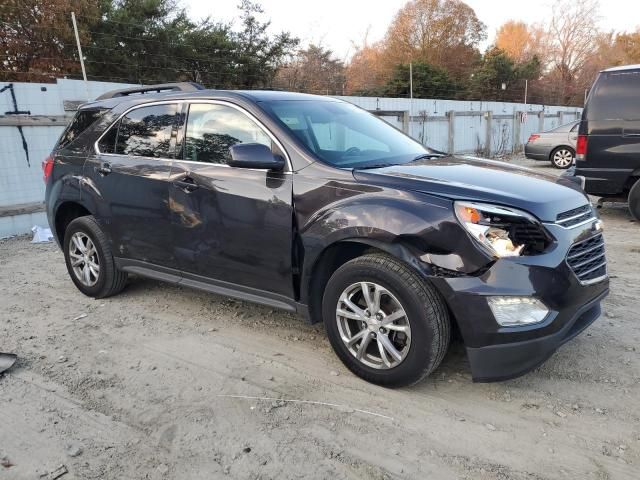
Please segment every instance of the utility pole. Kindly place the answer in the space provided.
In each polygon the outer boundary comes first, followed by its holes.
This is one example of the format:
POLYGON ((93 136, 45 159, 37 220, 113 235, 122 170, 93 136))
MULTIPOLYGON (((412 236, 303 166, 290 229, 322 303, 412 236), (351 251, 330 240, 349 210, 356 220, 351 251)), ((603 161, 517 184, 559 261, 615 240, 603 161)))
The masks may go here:
MULTIPOLYGON (((525 79, 524 101, 524 111, 523 115, 527 115, 526 110, 527 112, 527 107, 528 85, 528 79, 525 79)), ((521 135, 521 142, 523 150, 524 150, 525 140, 526 135, 525 130, 525 126, 524 122, 521 121, 520 129, 521 135)))
POLYGON ((412 62, 410 62, 409 65, 409 73, 410 79, 409 77, 410 89, 409 87, 410 93, 410 98, 409 113, 410 117, 412 113, 413 99, 413 77, 412 66, 412 62))
POLYGON ((75 13, 71 11, 71 15, 77 46, 81 67, 82 72, 85 85, 86 91, 87 100, 90 100, 88 83, 86 73, 83 57, 79 36, 76 20, 75 13))

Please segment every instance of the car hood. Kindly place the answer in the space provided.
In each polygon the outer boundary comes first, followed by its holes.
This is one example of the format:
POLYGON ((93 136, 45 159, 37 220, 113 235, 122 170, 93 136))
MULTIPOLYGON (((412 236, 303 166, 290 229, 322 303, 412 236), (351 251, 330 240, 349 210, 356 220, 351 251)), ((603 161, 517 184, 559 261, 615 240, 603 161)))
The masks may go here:
POLYGON ((555 221, 557 214, 583 205, 589 201, 579 185, 569 179, 540 173, 528 168, 510 165, 504 162, 494 161, 470 157, 455 157, 447 156, 416 161, 401 165, 353 171, 356 181, 396 189, 421 192, 449 198, 453 200, 472 200, 500 204, 521 209, 533 214, 542 221, 555 221))

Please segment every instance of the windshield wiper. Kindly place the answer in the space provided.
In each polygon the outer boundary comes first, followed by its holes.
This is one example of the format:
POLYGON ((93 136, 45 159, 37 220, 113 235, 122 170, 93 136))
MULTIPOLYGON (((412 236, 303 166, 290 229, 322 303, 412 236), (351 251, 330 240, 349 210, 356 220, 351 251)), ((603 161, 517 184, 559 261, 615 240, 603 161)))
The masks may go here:
POLYGON ((378 164, 373 164, 357 167, 353 167, 354 169, 359 170, 369 169, 380 168, 388 167, 398 165, 395 163, 376 163, 378 164))
MULTIPOLYGON (((385 163, 381 162, 381 163, 370 164, 357 167, 351 167, 358 170, 362 170, 380 168, 403 165, 406 163, 391 163, 387 162, 385 163)), ((449 156, 448 154, 441 152, 431 152, 429 153, 424 153, 417 156, 407 163, 411 163, 419 160, 433 158, 439 158, 449 156)))
POLYGON ((416 161, 424 159, 437 158, 439 158, 447 156, 447 154, 443 153, 429 152, 431 153, 427 153, 421 154, 415 157, 412 161, 416 161))

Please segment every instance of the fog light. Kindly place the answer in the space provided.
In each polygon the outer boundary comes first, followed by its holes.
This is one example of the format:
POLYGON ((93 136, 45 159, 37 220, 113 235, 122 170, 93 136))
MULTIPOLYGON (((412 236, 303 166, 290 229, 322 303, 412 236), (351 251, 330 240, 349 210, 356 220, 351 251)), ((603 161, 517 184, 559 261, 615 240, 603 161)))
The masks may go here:
POLYGON ((509 296, 499 297, 496 296, 492 297, 488 297, 488 303, 498 324, 505 326, 521 326, 534 324, 543 321, 546 317, 549 311, 547 307, 540 301, 531 297, 521 297, 509 296))

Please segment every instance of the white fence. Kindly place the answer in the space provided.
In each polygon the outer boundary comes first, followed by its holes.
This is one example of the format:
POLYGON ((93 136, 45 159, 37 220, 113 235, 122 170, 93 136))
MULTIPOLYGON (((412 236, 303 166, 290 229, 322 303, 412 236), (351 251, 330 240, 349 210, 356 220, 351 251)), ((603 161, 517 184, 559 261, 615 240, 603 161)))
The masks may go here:
MULTIPOLYGON (((89 93, 83 81, 60 79, 54 84, 26 83, 0 84, 0 90, 7 86, 0 95, 0 238, 28 232, 33 225, 46 225, 43 202, 44 188, 42 177, 41 162, 49 153, 79 103, 113 89, 126 87, 131 85, 101 82, 89 82, 89 93)), ((455 153, 471 153, 489 156, 518 151, 531 133, 552 128, 578 118, 582 110, 571 107, 555 107, 511 103, 438 100, 359 97, 338 97, 373 112, 425 144, 439 150, 455 153), (523 123, 523 112, 528 112, 523 123)))
POLYGON ((436 149, 450 153, 472 153, 485 156, 496 156, 519 151, 531 133, 544 131, 580 118, 581 108, 498 102, 384 98, 362 97, 339 97, 377 114, 424 144, 436 149))

